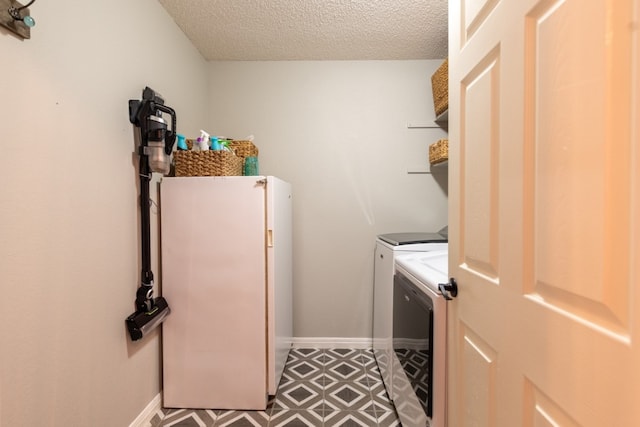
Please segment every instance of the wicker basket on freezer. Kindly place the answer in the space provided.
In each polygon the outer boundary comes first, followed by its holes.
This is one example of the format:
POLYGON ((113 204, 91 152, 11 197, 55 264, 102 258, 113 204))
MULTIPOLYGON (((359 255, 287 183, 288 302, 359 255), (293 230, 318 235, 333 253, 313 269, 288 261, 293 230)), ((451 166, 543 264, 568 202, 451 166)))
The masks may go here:
POLYGON ((244 140, 234 140, 229 143, 229 147, 234 151, 236 155, 243 158, 250 157, 258 157, 259 151, 258 153, 258 148, 254 145, 252 141, 244 140))
POLYGON ((448 108, 448 60, 447 58, 431 77, 434 107, 435 113, 438 116, 445 112, 448 108))
MULTIPOLYGON (((225 150, 189 151, 179 150, 173 153, 175 165, 175 176, 179 177, 198 176, 242 176, 243 158, 237 156, 233 153, 225 150)), ((187 140, 187 146, 192 147, 192 141, 187 140)))
POLYGON ((429 161, 432 165, 440 163, 448 160, 448 139, 441 139, 434 143, 429 146, 429 161))

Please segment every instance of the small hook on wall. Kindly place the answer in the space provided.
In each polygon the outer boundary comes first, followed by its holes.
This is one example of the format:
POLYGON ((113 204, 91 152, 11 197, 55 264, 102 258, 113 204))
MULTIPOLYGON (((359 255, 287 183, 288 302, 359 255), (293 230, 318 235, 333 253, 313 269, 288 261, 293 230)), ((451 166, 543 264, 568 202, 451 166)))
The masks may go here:
POLYGON ((11 6, 8 11, 11 16, 14 20, 21 21, 28 27, 30 28, 35 26, 35 20, 29 15, 21 16, 21 11, 27 8, 37 0, 32 0, 25 5, 18 8, 11 6))
POLYGON ((0 24, 17 35, 25 39, 30 39, 30 29, 35 26, 35 21, 29 13, 28 7, 32 5, 36 0, 29 1, 26 5, 22 5, 14 0, 0 0, 0 24))

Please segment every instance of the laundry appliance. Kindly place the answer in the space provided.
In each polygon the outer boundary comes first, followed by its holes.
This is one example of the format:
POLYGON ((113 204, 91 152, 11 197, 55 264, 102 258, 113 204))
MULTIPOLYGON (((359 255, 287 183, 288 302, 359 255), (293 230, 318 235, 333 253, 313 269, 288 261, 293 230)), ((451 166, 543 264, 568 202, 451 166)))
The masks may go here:
POLYGON ((403 427, 446 427, 446 379, 447 301, 458 295, 454 279, 448 282, 448 250, 400 255, 396 258, 393 295, 393 353, 391 357, 393 401, 403 427))
POLYGON ((373 350, 385 387, 390 398, 393 399, 392 378, 392 369, 391 364, 393 352, 392 334, 393 322, 392 306, 393 302, 393 281, 396 256, 403 254, 419 253, 437 250, 446 250, 448 246, 447 226, 437 232, 415 232, 382 234, 377 237, 374 256, 374 299, 373 322, 373 350))

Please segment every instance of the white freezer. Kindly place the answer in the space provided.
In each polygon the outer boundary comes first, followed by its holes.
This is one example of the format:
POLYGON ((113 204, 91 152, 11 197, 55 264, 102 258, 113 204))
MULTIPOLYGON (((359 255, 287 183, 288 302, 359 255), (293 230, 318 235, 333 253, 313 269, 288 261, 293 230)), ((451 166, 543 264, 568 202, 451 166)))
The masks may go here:
POLYGON ((163 324, 163 386, 165 407, 260 410, 266 407, 267 395, 275 393, 292 341, 292 319, 291 296, 292 280, 291 185, 274 177, 253 176, 235 177, 190 177, 164 178, 161 184, 162 293, 169 303, 171 313, 163 324))

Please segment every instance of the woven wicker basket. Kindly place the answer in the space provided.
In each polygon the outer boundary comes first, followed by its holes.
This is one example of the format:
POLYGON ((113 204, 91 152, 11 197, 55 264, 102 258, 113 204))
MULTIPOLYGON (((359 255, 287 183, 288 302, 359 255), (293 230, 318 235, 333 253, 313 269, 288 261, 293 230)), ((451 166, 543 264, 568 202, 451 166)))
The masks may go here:
POLYGON ((239 140, 234 140, 229 143, 229 147, 234 151, 236 155, 243 158, 248 157, 257 157, 259 152, 257 147, 251 141, 239 140))
MULTIPOLYGON (((179 177, 198 176, 241 176, 243 167, 243 158, 237 156, 233 153, 229 151, 218 150, 198 151, 184 151, 178 150, 173 153, 175 164, 175 176, 179 177)), ((192 141, 187 140, 188 147, 192 147, 192 141)))
POLYGON ((438 116, 445 112, 448 108, 448 60, 447 58, 431 77, 434 107, 435 113, 438 116))
POLYGON ((448 160, 448 139, 441 139, 434 143, 429 146, 429 161, 432 165, 440 163, 448 160))

